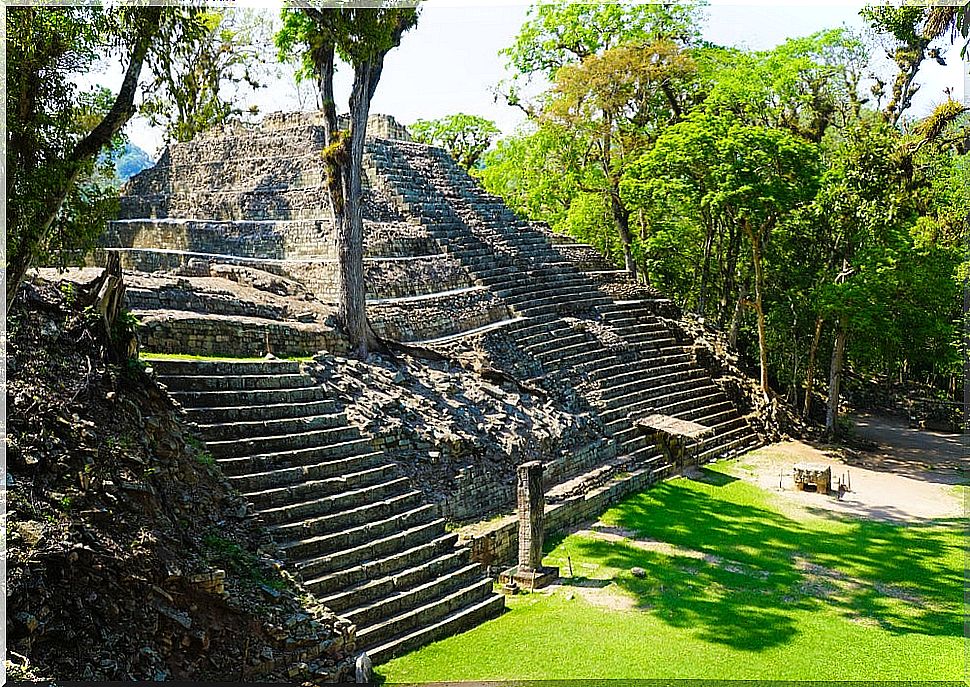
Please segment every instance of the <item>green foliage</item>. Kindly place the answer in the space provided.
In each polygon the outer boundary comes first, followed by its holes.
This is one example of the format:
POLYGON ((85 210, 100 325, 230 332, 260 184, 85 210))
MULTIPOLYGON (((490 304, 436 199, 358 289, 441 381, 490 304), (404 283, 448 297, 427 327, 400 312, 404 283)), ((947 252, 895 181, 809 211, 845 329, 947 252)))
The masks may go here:
POLYGON ((896 125, 918 87, 916 72, 935 55, 930 41, 962 13, 910 6, 871 8, 864 13, 872 28, 867 38, 839 28, 789 40, 770 50, 749 52, 690 41, 651 41, 646 10, 639 20, 616 21, 632 8, 553 5, 536 7, 506 55, 517 75, 541 73, 554 83, 541 97, 542 116, 532 107, 533 128, 497 142, 477 176, 520 213, 592 245, 620 265, 624 247, 650 282, 730 334, 747 366, 761 361, 774 385, 796 401, 813 358, 812 379, 824 384, 837 320, 848 326, 848 368, 864 375, 945 375, 958 373, 959 288, 970 269, 963 238, 970 232, 970 169, 965 160, 970 117, 963 105, 949 99, 924 120, 896 125), (869 60, 869 39, 881 39, 893 59, 894 75, 875 75, 869 60))
POLYGON ((579 177, 576 162, 583 155, 579 141, 562 128, 545 123, 531 131, 526 130, 499 140, 494 148, 483 155, 483 168, 474 172, 487 190, 501 196, 510 207, 524 217, 548 222, 556 231, 565 231, 562 223, 568 212, 572 199, 578 191, 579 177))
POLYGON ((94 158, 77 161, 69 158, 70 149, 111 109, 112 95, 102 87, 82 92, 72 77, 94 69, 105 51, 112 51, 129 22, 119 13, 109 13, 89 8, 19 8, 9 8, 6 27, 7 73, 7 255, 30 253, 35 260, 60 265, 70 264, 89 249, 117 208, 116 192, 106 180, 112 176, 109 165, 94 158), (35 242, 36 224, 43 220, 47 202, 54 189, 68 184, 72 186, 43 240, 35 242))
POLYGON ((433 120, 418 120, 407 127, 413 138, 420 143, 444 147, 459 164, 467 170, 474 168, 482 155, 489 147, 500 131, 493 121, 474 115, 460 113, 433 120))
POLYGON ((186 141, 203 131, 220 126, 243 115, 238 103, 245 87, 255 92, 260 86, 256 72, 265 59, 264 55, 269 46, 266 19, 251 9, 229 9, 225 10, 207 9, 191 14, 191 20, 166 25, 160 33, 159 42, 163 49, 153 51, 150 61, 155 77, 147 89, 142 111, 153 125, 163 126, 168 140, 186 141))
POLYGON ((317 18, 304 11, 285 8, 281 14, 283 25, 274 37, 280 60, 299 63, 298 78, 307 79, 318 77, 317 66, 314 62, 314 51, 326 42, 332 42, 340 58, 352 65, 362 64, 382 56, 397 44, 401 34, 417 25, 418 9, 411 7, 398 7, 391 3, 384 7, 356 7, 352 6, 320 10, 317 18))
POLYGON ((508 59, 508 66, 517 74, 542 74, 551 80, 560 67, 603 52, 620 44, 663 39, 689 42, 698 36, 701 3, 642 4, 549 2, 530 6, 527 21, 522 27, 512 46, 499 52, 508 59))

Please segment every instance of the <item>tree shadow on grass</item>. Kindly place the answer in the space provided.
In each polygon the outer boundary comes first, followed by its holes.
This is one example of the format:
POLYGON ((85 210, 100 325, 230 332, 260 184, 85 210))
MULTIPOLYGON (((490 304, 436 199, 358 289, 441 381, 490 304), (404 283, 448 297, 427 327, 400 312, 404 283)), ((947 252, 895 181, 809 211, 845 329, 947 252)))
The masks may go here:
POLYGON ((953 534, 938 526, 902 526, 890 523, 843 519, 813 527, 755 505, 735 503, 681 481, 663 483, 618 505, 611 511, 610 520, 642 537, 682 547, 686 555, 668 555, 629 543, 582 538, 569 546, 577 553, 626 572, 635 565, 648 571, 641 580, 623 572, 615 582, 637 598, 639 605, 675 627, 692 628, 705 640, 747 650, 761 650, 786 643, 799 631, 792 611, 832 609, 849 619, 871 622, 894 634, 916 633, 943 636, 962 636, 962 574, 955 560, 963 560, 953 534))

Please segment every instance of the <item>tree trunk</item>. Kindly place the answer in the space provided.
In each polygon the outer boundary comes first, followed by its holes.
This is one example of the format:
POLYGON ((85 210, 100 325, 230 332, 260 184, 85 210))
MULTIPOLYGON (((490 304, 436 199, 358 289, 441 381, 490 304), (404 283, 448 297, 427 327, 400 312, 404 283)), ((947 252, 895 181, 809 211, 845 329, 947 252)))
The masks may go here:
POLYGON ((615 177, 612 168, 612 117, 604 111, 604 131, 601 143, 601 164, 604 176, 609 182, 609 193, 612 216, 620 239, 624 258, 625 268, 636 281, 637 270, 632 251, 632 239, 629 227, 629 211, 623 204, 619 195, 619 179, 615 177))
POLYGON ((844 362, 844 353, 847 336, 847 319, 845 315, 840 315, 838 322, 835 342, 833 348, 830 370, 826 420, 826 432, 833 436, 838 436, 838 427, 837 423, 839 407, 840 388, 844 362))
POLYGON ((79 290, 79 301, 81 305, 90 307, 101 315, 108 357, 113 362, 120 363, 138 356, 138 343, 133 331, 126 325, 119 323, 119 318, 123 312, 126 287, 123 280, 123 273, 118 252, 108 251, 107 262, 102 274, 90 282, 81 286, 79 290))
POLYGON ((49 197, 41 202, 37 212, 28 217, 19 218, 18 225, 12 228, 21 233, 15 248, 8 257, 6 265, 5 299, 8 313, 19 286, 26 274, 40 245, 45 239, 63 204, 77 180, 83 164, 99 153, 125 125, 135 112, 134 100, 141 71, 149 48, 158 31, 161 18, 161 7, 145 7, 145 19, 140 28, 140 32, 131 50, 129 62, 121 87, 110 110, 93 129, 77 143, 67 159, 68 164, 73 164, 73 171, 65 177, 59 186, 51 189, 49 197))
POLYGON ((760 234, 754 232, 746 220, 744 224, 744 229, 750 241, 752 250, 752 257, 755 275, 754 283, 755 299, 754 303, 757 319, 760 371, 760 385, 763 392, 768 393, 768 370, 765 321, 763 307, 763 296, 764 280, 760 241, 760 234))
POLYGON ((706 317, 708 283, 709 279, 710 261, 713 246, 714 234, 710 222, 706 222, 707 229, 702 260, 700 268, 700 277, 697 309, 699 316, 706 317))
POLYGON ((629 210, 626 209, 619 198, 618 189, 613 189, 610 194, 612 215, 621 241, 624 258, 625 268, 636 280, 637 270, 632 250, 632 240, 629 225, 629 210))
MULTIPOLYGON (((726 252, 724 259, 725 266, 723 272, 724 279, 721 303, 722 307, 719 316, 719 328, 723 329, 726 322, 731 295, 735 288, 736 279, 739 237, 740 233, 732 224, 728 229, 726 252)), ((739 292, 736 303, 743 302, 748 289, 747 284, 743 284, 739 292)), ((739 311, 737 306, 733 312, 731 326, 733 330, 736 326, 739 311)))
POLYGON ((648 239, 643 210, 640 208, 638 216, 640 227, 641 249, 643 260, 641 266, 641 271, 645 285, 650 286, 651 282, 648 266, 648 239))
POLYGON ((731 346, 736 348, 737 342, 737 337, 740 324, 741 312, 746 301, 749 289, 750 279, 742 284, 737 300, 736 301, 728 332, 728 339, 731 346))
POLYGON ((338 318, 345 329, 356 355, 363 358, 376 342, 372 336, 367 321, 363 261, 363 231, 361 209, 362 181, 362 164, 367 121, 371 97, 381 70, 379 65, 369 62, 355 66, 354 82, 350 99, 349 153, 343 175, 344 211, 337 224, 339 285, 338 292, 338 318))
POLYGON ((808 419, 811 409, 812 395, 814 388, 814 381, 817 356, 824 320, 820 315, 816 320, 814 334, 809 354, 805 385, 805 396, 802 415, 808 419))

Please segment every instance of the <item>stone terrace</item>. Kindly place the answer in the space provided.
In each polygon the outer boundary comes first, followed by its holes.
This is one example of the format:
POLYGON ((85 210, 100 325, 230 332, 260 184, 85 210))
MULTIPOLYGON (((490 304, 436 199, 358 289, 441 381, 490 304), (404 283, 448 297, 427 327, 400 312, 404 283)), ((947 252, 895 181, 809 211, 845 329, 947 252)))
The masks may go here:
POLYGON ((445 519, 469 521, 513 507, 512 483, 518 452, 496 460, 500 418, 474 429, 476 391, 454 394, 454 383, 494 395, 506 408, 523 398, 523 422, 558 428, 534 451, 548 464, 546 501, 552 527, 562 529, 691 462, 732 455, 757 445, 760 440, 715 382, 676 339, 673 303, 610 267, 591 247, 559 240, 545 226, 524 222, 482 189, 440 149, 411 143, 393 119, 374 118, 370 130, 396 138, 370 138, 366 154, 365 261, 369 317, 378 334, 421 345, 498 386, 471 385, 465 372, 406 364, 415 405, 431 413, 416 445, 406 433, 384 427, 374 413, 404 402, 397 375, 340 361, 347 344, 333 326, 336 242, 322 181, 322 133, 311 115, 275 115, 258 127, 237 127, 169 148, 156 167, 135 177, 126 188, 120 220, 112 224, 90 261, 98 265, 106 250, 119 250, 129 274, 128 304, 143 323, 139 338, 147 351, 228 356, 297 356, 329 351, 306 369, 294 362, 155 361, 160 377, 187 411, 218 461, 276 535, 292 568, 337 611, 356 622, 360 643, 377 661, 477 622, 502 609, 478 563, 503 563, 514 551, 514 527, 503 521, 474 529, 473 560, 444 529, 445 519), (693 422, 711 430, 676 456, 638 422, 656 414, 693 422), (465 438, 460 451, 432 445, 437 418, 450 418, 465 438), (448 499, 433 499, 433 470, 451 487, 448 499), (440 400, 428 400, 420 376, 436 380, 440 400), (448 459, 416 468, 429 455, 448 459), (352 393, 353 380, 375 380, 352 393))

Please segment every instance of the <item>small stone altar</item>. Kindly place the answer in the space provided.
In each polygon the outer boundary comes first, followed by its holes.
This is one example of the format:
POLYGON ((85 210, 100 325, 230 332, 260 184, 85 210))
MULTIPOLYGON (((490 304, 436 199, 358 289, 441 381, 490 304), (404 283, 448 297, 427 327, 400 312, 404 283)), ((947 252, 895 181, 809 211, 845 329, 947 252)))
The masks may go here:
POLYGON ((701 424, 667 415, 656 413, 639 419, 634 422, 635 426, 648 435, 663 452, 668 461, 676 465, 683 466, 690 460, 691 456, 690 446, 697 446, 700 439, 711 432, 712 428, 701 424))
POLYGON ((517 496, 519 525, 518 542, 518 565, 507 570, 500 575, 499 579, 505 586, 505 590, 513 592, 519 588, 534 590, 549 584, 559 577, 559 568, 541 566, 544 533, 544 523, 545 501, 542 476, 544 465, 538 461, 531 461, 517 466, 517 496))
POLYGON ((820 493, 827 494, 831 489, 831 466, 821 464, 799 463, 794 465, 794 483, 797 490, 804 491, 816 491, 820 493))

